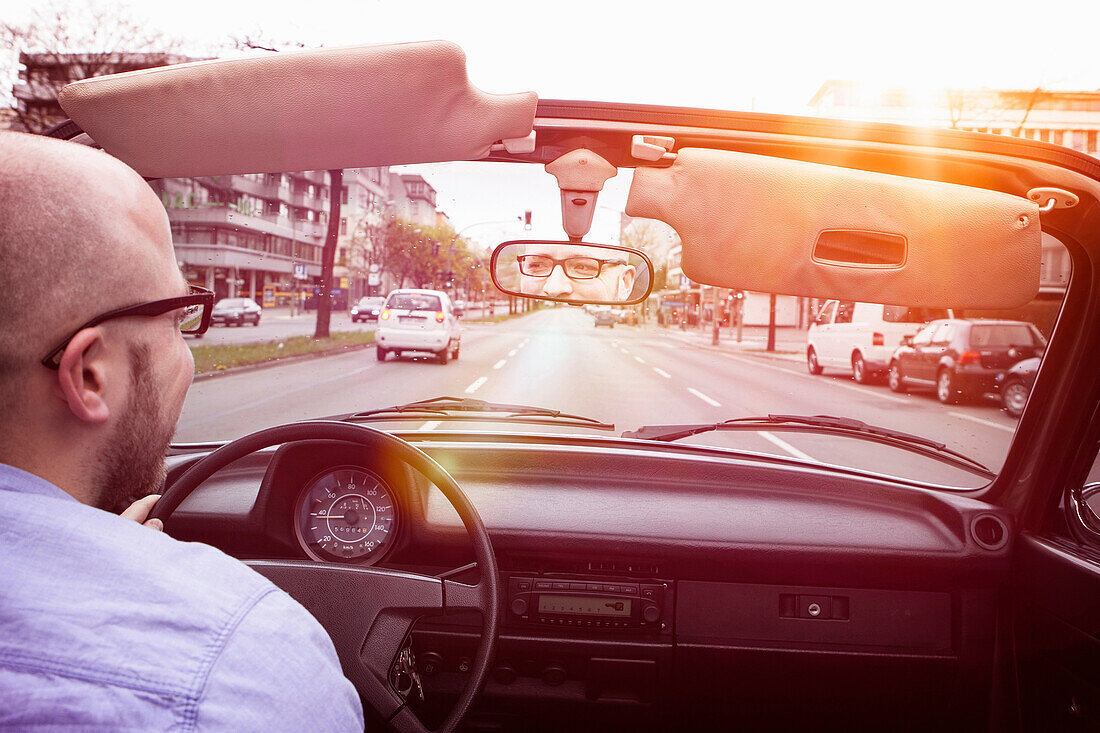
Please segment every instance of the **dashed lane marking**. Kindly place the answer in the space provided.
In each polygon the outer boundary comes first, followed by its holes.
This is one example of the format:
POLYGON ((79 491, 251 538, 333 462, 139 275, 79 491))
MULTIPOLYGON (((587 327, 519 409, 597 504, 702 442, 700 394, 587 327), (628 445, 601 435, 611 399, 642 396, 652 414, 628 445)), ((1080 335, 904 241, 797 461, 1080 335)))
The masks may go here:
POLYGON ((796 458, 816 463, 820 463, 820 461, 805 453, 767 431, 757 431, 759 435, 796 458))
POLYGON ((671 378, 671 375, 665 371, 659 368, 653 367, 654 371, 659 375, 665 378, 671 378))
POLYGON ((492 367, 494 370, 498 370, 504 366, 506 364, 507 360, 505 359, 501 359, 492 367))
POLYGON ((716 407, 720 407, 722 404, 699 391, 689 387, 687 390, 698 398, 712 406, 716 407))
POLYGON ((438 427, 441 423, 441 421, 436 420, 434 421, 429 421, 423 424, 419 429, 419 431, 431 431, 438 427))
POLYGON ((965 419, 994 428, 1009 432, 1015 432, 1015 428, 1011 427, 971 415, 964 413, 955 411, 951 411, 947 414, 957 417, 965 419))
POLYGON ((510 351, 507 355, 508 357, 512 357, 516 355, 518 351, 518 348, 510 351))
POLYGON ((638 363, 642 364, 646 364, 646 361, 642 358, 638 356, 633 357, 638 363))
POLYGON ((475 392, 487 381, 487 377, 481 377, 476 380, 469 386, 466 388, 465 393, 470 394, 475 392))

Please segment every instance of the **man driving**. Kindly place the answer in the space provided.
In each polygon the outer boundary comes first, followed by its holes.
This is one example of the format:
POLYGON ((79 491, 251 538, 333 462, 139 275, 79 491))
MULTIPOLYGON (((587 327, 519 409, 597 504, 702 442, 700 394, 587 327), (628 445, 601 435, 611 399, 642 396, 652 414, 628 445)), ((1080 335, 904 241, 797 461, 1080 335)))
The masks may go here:
POLYGON ((526 243, 523 253, 516 256, 520 275, 520 291, 524 294, 586 302, 624 302, 629 299, 638 269, 624 258, 612 255, 626 254, 580 244, 546 243, 526 243))
POLYGON ((177 266, 166 213, 154 193, 135 172, 109 155, 81 145, 16 133, 0 133, 0 479, 0 728, 363 730, 363 713, 356 690, 342 675, 333 644, 318 622, 298 603, 245 565, 207 545, 175 541, 144 521, 165 478, 165 455, 195 369, 182 333, 207 326, 213 295, 185 283, 177 266))

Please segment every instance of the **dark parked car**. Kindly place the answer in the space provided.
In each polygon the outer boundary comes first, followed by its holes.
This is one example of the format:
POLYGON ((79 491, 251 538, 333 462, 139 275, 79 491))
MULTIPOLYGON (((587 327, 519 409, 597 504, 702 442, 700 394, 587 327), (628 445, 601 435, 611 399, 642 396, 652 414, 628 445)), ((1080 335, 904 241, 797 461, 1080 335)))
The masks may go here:
POLYGON ((377 321, 381 310, 386 299, 382 297, 363 297, 352 308, 350 312, 351 320, 355 322, 372 320, 377 321))
POLYGON ((1000 388, 1003 409, 1011 416, 1019 417, 1022 413, 1033 385, 1041 360, 1038 356, 1018 362, 1005 373, 1000 388))
POLYGON ((262 311, 261 307, 254 301, 248 298, 226 298, 218 301, 214 306, 211 315, 211 325, 233 325, 242 326, 246 323, 251 323, 254 327, 259 325, 262 311))
POLYGON ((991 320, 942 319, 932 322, 910 339, 906 338, 892 356, 888 371, 890 388, 898 393, 904 391, 911 385, 932 386, 941 402, 948 404, 975 398, 998 389, 1004 372, 1021 360, 1041 355, 1047 342, 1032 324, 1020 321, 991 320))

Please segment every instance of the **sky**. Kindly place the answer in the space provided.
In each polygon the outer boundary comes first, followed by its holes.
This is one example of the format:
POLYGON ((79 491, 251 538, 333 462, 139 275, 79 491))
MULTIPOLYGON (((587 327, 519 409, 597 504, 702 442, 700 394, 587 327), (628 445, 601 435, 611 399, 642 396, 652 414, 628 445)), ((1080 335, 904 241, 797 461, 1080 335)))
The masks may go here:
MULTIPOLYGON (((466 0, 190 0, 178 3, 98 1, 181 40, 185 52, 201 55, 226 54, 232 35, 262 36, 273 41, 332 46, 434 39, 453 40, 465 49, 471 82, 489 93, 536 91, 541 98, 586 99, 796 114, 808 114, 807 102, 825 80, 842 79, 917 89, 957 87, 1100 89, 1100 60, 1094 35, 1100 27, 1100 0, 1063 0, 1059 3, 1017 2, 846 0, 783 3, 606 1, 596 0, 533 3, 466 0)), ((0 0, 0 20, 19 23, 48 1, 0 0)), ((479 220, 459 207, 448 211, 458 228, 479 220)), ((444 209, 451 194, 436 182, 444 209)), ((618 181, 605 198, 612 203, 618 181)), ((608 209, 596 218, 615 219, 608 209)))

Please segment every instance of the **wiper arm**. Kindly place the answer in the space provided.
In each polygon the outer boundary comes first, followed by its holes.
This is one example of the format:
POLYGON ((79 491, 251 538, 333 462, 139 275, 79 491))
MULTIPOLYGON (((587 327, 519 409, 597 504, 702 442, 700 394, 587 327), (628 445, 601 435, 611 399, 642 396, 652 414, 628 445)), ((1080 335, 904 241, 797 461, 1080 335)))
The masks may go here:
POLYGON ((870 425, 860 420, 835 416, 768 415, 763 417, 736 418, 716 423, 676 425, 655 425, 643 426, 637 430, 624 432, 621 437, 661 441, 675 441, 689 436, 712 431, 735 430, 756 430, 775 427, 812 432, 821 432, 866 439, 898 447, 932 457, 991 479, 996 475, 987 467, 976 460, 948 448, 942 443, 923 437, 883 427, 870 425))
POLYGON ((536 406, 495 403, 473 398, 463 398, 444 396, 387 407, 358 412, 342 419, 351 422, 385 419, 394 419, 393 415, 420 415, 427 414, 437 417, 465 420, 476 419, 509 419, 540 418, 547 421, 556 420, 583 424, 596 429, 613 430, 615 425, 592 418, 536 406), (467 413, 508 413, 499 418, 491 417, 472 418, 467 413))

